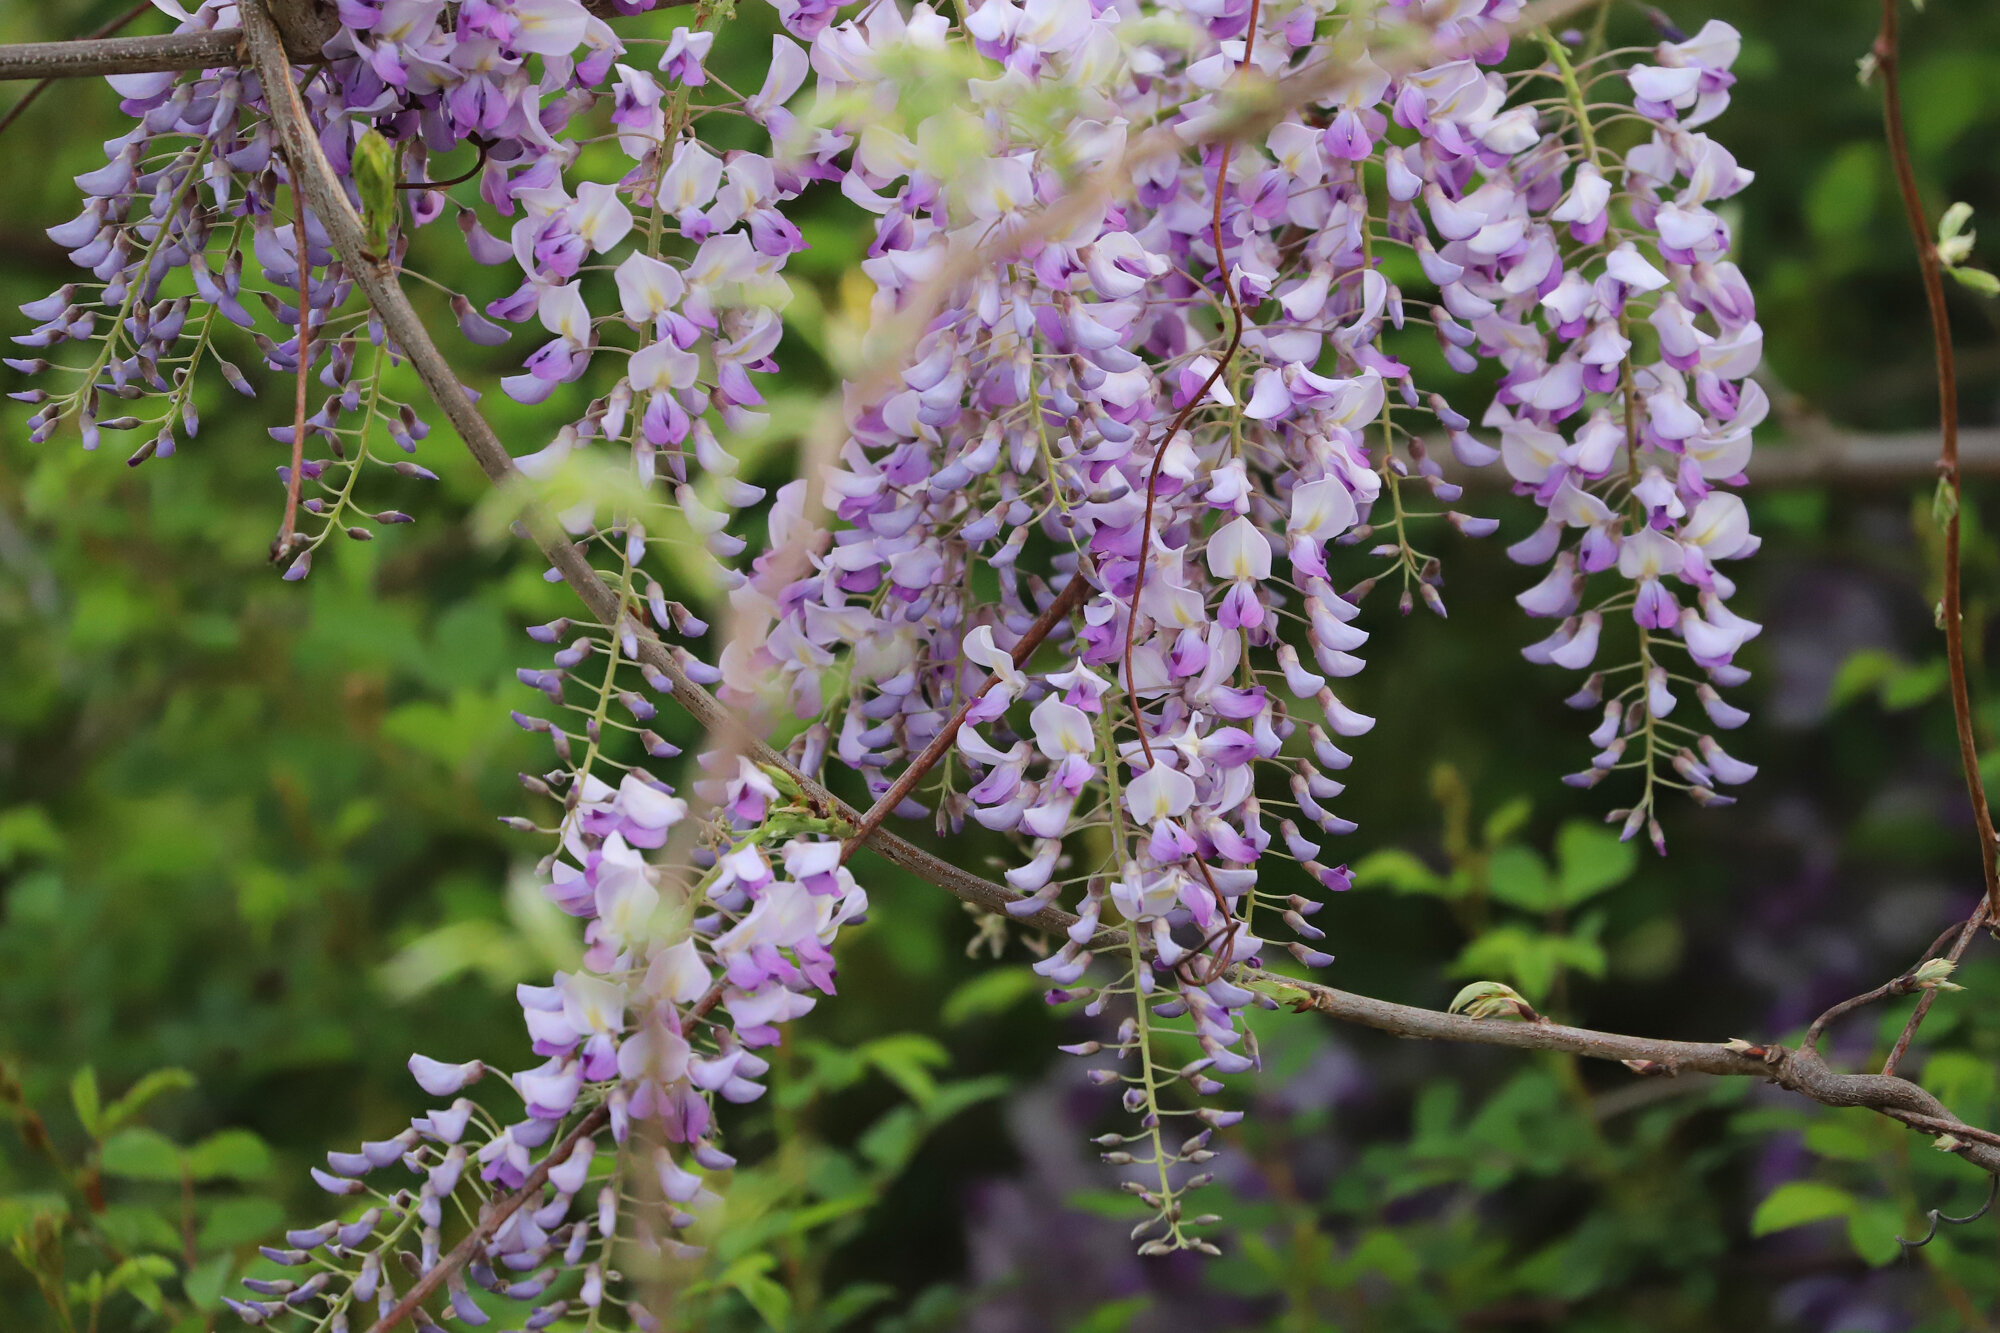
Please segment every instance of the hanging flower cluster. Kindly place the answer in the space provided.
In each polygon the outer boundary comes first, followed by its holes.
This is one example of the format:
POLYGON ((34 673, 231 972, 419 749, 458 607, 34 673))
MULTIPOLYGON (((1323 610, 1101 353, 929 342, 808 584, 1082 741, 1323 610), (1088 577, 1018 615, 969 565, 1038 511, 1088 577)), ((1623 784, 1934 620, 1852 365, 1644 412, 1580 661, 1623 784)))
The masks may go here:
POLYGON ((1633 806, 1613 813, 1627 839, 1643 828, 1664 854, 1655 787, 1681 787, 1702 804, 1728 804, 1715 788, 1747 781, 1756 770, 1726 753, 1711 734, 1667 718, 1690 686, 1716 728, 1740 726, 1747 718, 1715 691, 1748 678, 1732 657, 1761 628, 1727 609, 1734 584, 1717 564, 1755 551, 1744 502, 1726 487, 1740 482, 1769 399, 1750 375, 1760 360, 1762 339, 1748 287, 1728 256, 1729 228, 1708 206, 1743 190, 1751 178, 1722 146, 1698 129, 1726 107, 1739 40, 1728 25, 1713 21, 1693 38, 1661 43, 1650 62, 1623 69, 1572 64, 1560 43, 1548 43, 1576 140, 1565 141, 1533 188, 1510 192, 1486 183, 1457 202, 1433 201, 1433 223, 1450 239, 1435 260, 1446 302, 1528 330, 1501 358, 1507 372, 1484 423, 1499 429, 1501 460, 1517 488, 1548 510, 1543 527, 1508 550, 1521 563, 1551 562, 1543 579, 1517 599, 1528 614, 1562 621, 1554 633, 1525 651, 1530 660, 1582 671, 1597 663, 1608 619, 1636 624, 1633 658, 1592 674, 1571 703, 1604 709, 1591 766, 1566 780, 1587 788, 1622 768, 1641 771, 1645 786, 1633 806), (1590 99, 1622 81, 1652 134, 1618 157, 1598 145, 1590 99), (1523 242, 1496 255, 1480 242, 1495 229, 1521 235, 1523 242), (1558 223, 1578 248, 1566 266, 1556 255, 1558 223), (1598 572, 1617 576, 1609 591, 1589 587, 1598 572))
POLYGON ((490 1072, 485 1064, 412 1056, 409 1069, 426 1094, 454 1101, 413 1120, 403 1134, 328 1154, 328 1169, 312 1172, 327 1194, 358 1201, 343 1218, 294 1232, 262 1253, 282 1266, 311 1268, 306 1281, 250 1280, 252 1298, 228 1303, 252 1324, 300 1308, 341 1329, 388 1315, 405 1292, 439 1267, 447 1209, 485 1207, 510 1194, 523 1201, 445 1281, 449 1305, 467 1323, 487 1322, 474 1291, 529 1304, 528 1328, 541 1328, 567 1315, 599 1320, 619 1311, 638 1328, 660 1327, 637 1298, 617 1290, 609 1252, 620 1241, 621 1197, 642 1170, 660 1209, 626 1223, 668 1260, 697 1258, 701 1250, 679 1237, 719 1200, 706 1181, 736 1163, 718 1144, 711 1102, 744 1103, 761 1096, 768 1063, 754 1052, 778 1041, 777 1025, 802 1015, 834 988, 831 946, 840 927, 865 913, 867 896, 840 863, 840 844, 810 835, 814 818, 789 804, 753 766, 727 786, 727 806, 712 843, 677 873, 649 860, 688 819, 687 803, 635 771, 614 787, 582 776, 546 870, 548 894, 564 910, 587 921, 583 969, 517 991, 532 1049, 544 1062, 507 1078, 524 1113, 506 1125, 459 1092, 490 1072))
MULTIPOLYGON (((463 335, 496 346, 519 324, 544 332, 502 390, 532 405, 571 385, 582 410, 518 466, 543 482, 589 467, 620 475, 558 514, 618 598, 617 616, 532 630, 553 660, 520 676, 548 705, 516 721, 551 741, 561 768, 525 783, 562 806, 542 868, 549 897, 585 922, 585 969, 519 995, 538 1066, 511 1075, 525 1114, 507 1124, 462 1098, 317 1173, 352 1213, 267 1252, 311 1277, 257 1285, 239 1313, 390 1311, 406 1275, 436 1272, 446 1206, 519 1205, 448 1278, 452 1306, 477 1323, 476 1288, 538 1303, 531 1328, 580 1311, 656 1326, 613 1282, 605 1250, 621 1230, 675 1256, 726 1155, 714 1103, 754 1099, 779 1027, 834 991, 833 937, 867 910, 839 839, 853 832, 789 776, 712 737, 686 801, 654 770, 680 754, 648 727, 673 681, 642 659, 655 642, 746 719, 795 714, 794 770, 817 780, 830 759, 943 832, 973 823, 1012 839, 1018 913, 1065 906, 1078 921, 1036 969, 1105 1030, 1076 1047, 1139 1123, 1099 1141, 1149 1213, 1142 1250, 1213 1249, 1184 1205, 1232 1112, 1198 1103, 1259 1061, 1244 1010, 1276 1003, 1247 971, 1285 951, 1308 968, 1330 963, 1311 917, 1350 880, 1327 841, 1355 831, 1336 811, 1349 742, 1373 726, 1340 695, 1363 666, 1362 602, 1380 580, 1443 616, 1441 564, 1418 543, 1436 521, 1481 538, 1498 520, 1463 512, 1435 446, 1469 469, 1497 463, 1548 519, 1509 555, 1550 570, 1519 602, 1561 626, 1528 656, 1583 671, 1633 622, 1634 658, 1594 674, 1572 702, 1606 709, 1581 786, 1630 768, 1644 785, 1617 820, 1661 843, 1655 789, 1680 786, 1705 803, 1751 770, 1669 714, 1689 685, 1718 728, 1745 720, 1715 692, 1744 678, 1732 655, 1758 628, 1728 612, 1722 561, 1754 551, 1737 484, 1767 401, 1751 380, 1761 336, 1714 205, 1750 179, 1700 127, 1726 106, 1736 38, 1719 22, 1647 52, 1521 55, 1521 1, 973 0, 949 10, 874 0, 845 22, 826 0, 782 0, 764 84, 745 96, 706 74, 719 7, 629 24, 652 0, 339 0, 340 27, 298 89, 336 171, 355 175, 381 135, 397 176, 385 258, 401 263, 411 231, 451 216, 476 261, 509 271, 510 292, 481 310, 452 294, 463 335), (787 209, 817 181, 872 216, 873 334, 850 385, 822 514, 805 479, 765 496, 726 446, 764 421, 759 379, 778 370, 789 257, 806 246, 787 209), (694 534, 729 602, 725 634, 670 597, 656 571, 667 526, 694 534), (1440 361, 1454 376, 1496 368, 1491 406, 1462 412, 1418 368, 1440 361), (656 1172, 669 1224, 619 1210, 617 1181, 656 1172), (716 151, 701 135, 713 115, 756 126, 758 147, 716 151), (586 141, 617 146, 620 173, 584 174, 586 141), (756 505, 770 541, 752 553, 733 519, 756 505), (475 153, 459 195, 431 159, 475 153)), ((324 364, 302 477, 322 526, 292 558, 293 577, 335 528, 365 536, 353 496, 377 423, 405 450, 424 436, 417 414, 380 391, 395 356, 312 217, 280 219, 289 188, 254 76, 221 70, 116 81, 139 125, 85 178, 86 212, 54 232, 93 277, 28 308, 34 348, 84 347, 89 364, 12 363, 74 386, 32 390, 38 439, 62 425, 156 431, 135 462, 195 430, 190 384, 214 351, 218 314, 278 373, 324 364), (309 323, 274 341, 244 305, 246 254, 269 284, 305 288, 309 323), (109 399, 168 398, 156 420, 105 416, 109 399)), ((415 1059, 425 1091, 450 1098, 486 1068, 415 1059)), ((210 0, 184 26, 233 25, 235 1, 210 0)))
MULTIPOLYGON (((938 304, 897 383, 849 408, 853 436, 832 486, 843 527, 773 634, 722 682, 746 697, 775 674, 810 715, 825 664, 849 652, 848 695, 828 708, 833 754, 881 789, 962 710, 966 722, 933 796, 941 828, 973 822, 1019 837, 1021 911, 1069 901, 1082 921, 1041 970, 1067 995, 1138 1003, 1115 1046, 1143 1147, 1108 1156, 1153 1172, 1137 1189, 1160 1212, 1151 1247, 1185 1244, 1173 1167, 1207 1151, 1170 1149, 1153 1052, 1177 1035, 1196 1057, 1173 1074, 1202 1094, 1256 1063, 1254 1040, 1234 1016, 1258 998, 1227 971, 1270 954, 1258 931, 1284 929, 1297 959, 1321 965, 1310 899, 1257 886, 1269 858, 1294 859, 1323 890, 1348 887, 1321 847, 1354 827, 1331 809, 1349 760, 1339 743, 1370 728, 1333 684, 1362 670, 1358 602, 1385 573, 1442 615, 1439 564, 1415 545, 1415 524, 1461 498, 1417 432, 1445 435, 1462 465, 1497 462, 1552 515, 1514 557, 1547 561, 1570 528, 1584 533, 1522 606, 1568 620, 1531 658, 1590 666, 1606 614, 1628 609, 1639 624, 1637 681, 1612 699, 1591 781, 1621 766, 1643 769, 1643 796, 1621 819, 1627 836, 1651 826, 1655 784, 1683 785, 1703 801, 1749 772, 1705 736, 1678 748, 1664 645, 1684 646, 1717 684, 1741 680, 1729 657, 1757 627, 1729 615, 1717 562, 1752 550, 1741 502, 1715 485, 1738 479, 1764 399, 1750 383, 1759 337, 1720 222, 1702 207, 1748 182, 1723 149, 1675 120, 1712 118, 1725 102, 1734 40, 1720 24, 1630 70, 1635 110, 1659 127, 1611 185, 1569 53, 1551 38, 1548 98, 1514 98, 1500 73, 1513 5, 1384 7, 1346 30, 1424 21, 1440 64, 1394 72, 1320 31, 1313 8, 1025 9, 994 0, 968 7, 962 27, 927 7, 875 6, 817 38, 812 60, 856 144, 844 190, 880 218, 865 269, 886 322, 971 251, 994 256, 938 304), (955 121, 898 122, 896 69, 966 59, 965 46, 988 62, 955 121), (1454 372, 1499 364, 1490 446, 1413 368, 1415 325, 1427 326, 1454 372), (1237 94, 1316 77, 1321 90, 1253 143, 1203 142, 1237 94), (1018 668, 1008 650, 1064 583, 1090 587, 1040 672, 1018 668), (1034 220, 1081 177, 1129 169, 1136 188, 1048 236, 1034 220), (1109 983, 1087 983, 1107 901, 1133 934, 1109 983), (1341 595, 1327 548, 1371 539, 1387 564, 1341 595), (1614 570, 1631 582, 1578 611, 1588 573, 1614 570), (1386 253, 1413 254, 1425 283, 1407 293, 1386 271, 1386 253), (1157 122, 1198 147, 1144 151, 1137 128, 1157 122), (1162 13, 1179 20, 1176 42, 1141 37, 1162 13), (1635 353, 1633 316, 1659 348, 1653 361, 1635 353), (1699 605, 1680 606, 1667 579, 1695 589, 1699 605)), ((1720 724, 1742 719, 1704 683, 1700 696, 1720 724)), ((1460 532, 1485 536, 1494 521, 1445 510, 1460 532)))

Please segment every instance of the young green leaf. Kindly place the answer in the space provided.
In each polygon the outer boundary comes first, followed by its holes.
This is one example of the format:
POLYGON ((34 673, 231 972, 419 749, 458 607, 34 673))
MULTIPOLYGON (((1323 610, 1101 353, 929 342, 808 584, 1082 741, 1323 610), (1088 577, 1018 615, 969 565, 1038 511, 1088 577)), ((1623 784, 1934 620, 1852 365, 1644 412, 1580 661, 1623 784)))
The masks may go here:
POLYGON ((1855 1197, 1844 1189, 1818 1181, 1793 1181, 1782 1185, 1759 1205, 1751 1220, 1751 1234, 1757 1237, 1827 1219, 1852 1215, 1858 1206, 1855 1197))
POLYGON ((183 1155, 179 1147, 157 1131, 142 1127, 129 1127, 105 1139, 101 1149, 100 1163, 104 1172, 110 1175, 145 1181, 178 1182, 183 1176, 183 1155))
POLYGON ((123 1127, 139 1114, 152 1100, 168 1092, 191 1089, 197 1084, 194 1075, 183 1069, 170 1067, 149 1072, 106 1109, 102 1117, 102 1132, 111 1133, 123 1127))
POLYGON ((79 1069, 72 1078, 70 1089, 72 1103, 79 1122, 85 1131, 94 1139, 99 1138, 103 1132, 99 1091, 93 1067, 86 1065, 79 1069))
POLYGON ((273 1167, 270 1151, 261 1138, 247 1130, 232 1129, 222 1131, 203 1140, 188 1151, 188 1170, 197 1181, 205 1181, 218 1179, 257 1180, 267 1178, 273 1167))
POLYGON ((369 256, 378 259, 386 257, 397 206, 396 188, 398 169, 396 148, 376 130, 368 129, 356 140, 352 155, 352 175, 361 203, 369 256))

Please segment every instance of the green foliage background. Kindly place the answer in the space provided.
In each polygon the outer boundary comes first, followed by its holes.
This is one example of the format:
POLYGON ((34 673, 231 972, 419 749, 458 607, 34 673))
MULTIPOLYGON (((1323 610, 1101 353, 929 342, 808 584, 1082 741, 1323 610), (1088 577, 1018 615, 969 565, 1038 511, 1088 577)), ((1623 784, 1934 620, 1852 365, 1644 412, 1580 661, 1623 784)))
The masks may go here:
MULTIPOLYGON (((201 1313, 279 1223, 318 1220, 306 1169, 324 1149, 391 1133, 423 1104, 402 1068, 407 1053, 526 1055, 510 988, 565 964, 573 934, 518 878, 534 849, 494 820, 527 807, 513 774, 546 758, 506 720, 532 647, 517 630, 569 609, 518 548, 475 535, 483 482, 442 429, 422 447, 441 484, 378 496, 421 521, 327 553, 305 585, 279 584, 264 558, 280 505, 274 425, 285 385, 256 405, 211 392, 200 440, 135 472, 66 438, 30 447, 18 405, 0 406, 0 1121, 0 1238, 29 1263, 0 1256, 0 1329, 57 1328, 29 1272, 61 1258, 77 1311, 107 1329, 229 1327, 201 1313), (118 1108, 117 1095, 166 1067, 147 1105, 118 1108)), ((1050 1050, 1072 1022, 1042 1006, 1019 941, 997 963, 965 956, 976 925, 943 894, 871 866, 872 922, 846 940, 840 996, 798 1026, 767 1099, 737 1121, 747 1161, 713 1265, 676 1312, 688 1328, 976 1330, 1945 1329, 1990 1327, 2000 1292, 2000 1221, 1956 1231, 1906 1260, 1892 1239, 1933 1206, 1969 1212, 1982 1191, 1970 1170, 1864 1114, 1820 1112, 1743 1085, 1643 1079, 1558 1058, 1412 1046, 1281 1014, 1263 1025, 1269 1070, 1232 1091, 1253 1113, 1231 1140, 1216 1206, 1234 1225, 1223 1262, 1132 1260, 1121 1205, 1081 1138, 1113 1109, 1050 1050)), ((1637 863, 1588 824, 1599 803, 1555 784, 1586 752, 1556 680, 1519 660, 1518 575, 1491 544, 1448 549, 1450 624, 1376 605, 1360 705, 1384 721, 1357 749, 1350 848, 1364 885, 1326 911, 1338 986, 1435 1006, 1469 976, 1503 978, 1566 1019, 1657 1035, 1784 1037, 1831 999, 1891 976, 1973 899, 1978 872, 1939 687, 1924 484, 1859 491, 1803 486, 1752 497, 1765 548, 1746 578, 1746 613, 1766 622, 1740 751, 1765 771, 1738 810, 1672 814, 1673 859, 1637 863)), ((1931 419, 1928 338, 1870 91, 1853 78, 1878 17, 1871 3, 1752 0, 1727 7, 1746 39, 1736 102, 1718 132, 1759 178, 1734 220, 1793 422, 1919 430, 1931 419)), ((1973 262, 2000 259, 2000 9, 1935 0, 1907 20, 1908 118, 1930 207, 1967 199, 1993 235, 1973 262)), ((10 309, 67 279, 41 229, 73 215, 71 176, 94 165, 117 112, 107 89, 63 85, 0 141, 0 297, 10 309)), ((772 437, 758 467, 782 476, 788 438, 828 383, 821 348, 850 308, 861 222, 836 199, 810 218, 772 437)), ((1988 948, 1930 1023, 1924 1078, 1964 1116, 1994 1123, 2000 970, 1988 948)), ((2000 426, 2000 306, 1954 292, 1968 425, 2000 426)), ((2000 567, 1985 482, 1968 491, 1978 699, 1992 700, 1983 634, 2000 567)), ((123 3, 51 0, 0 6, 0 41, 87 32, 123 3)), ((770 18, 747 5, 717 51, 730 82, 753 85, 770 18)), ((421 241, 421 262, 485 298, 497 294, 443 230, 421 241)), ((487 399, 517 454, 545 443, 552 414, 487 399)), ((1859 1062, 1887 1043, 1872 1012, 1839 1034, 1841 1056, 1859 1062)), ((1514 535, 1532 521, 1514 501, 1489 496, 1514 535)), ((462 362, 476 380, 505 362, 475 348, 462 362)), ((1691 31, 1714 7, 1671 5, 1691 31)))

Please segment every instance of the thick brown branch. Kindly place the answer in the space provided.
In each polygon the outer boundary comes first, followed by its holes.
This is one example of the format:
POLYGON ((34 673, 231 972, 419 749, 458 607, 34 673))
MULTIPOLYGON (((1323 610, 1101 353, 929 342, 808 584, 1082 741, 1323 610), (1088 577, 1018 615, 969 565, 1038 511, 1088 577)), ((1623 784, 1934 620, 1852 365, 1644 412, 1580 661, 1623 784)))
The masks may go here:
MULTIPOLYGON (((41 80, 152 72, 170 72, 247 65, 240 30, 220 29, 212 31, 110 39, 91 38, 39 43, 0 44, 0 81, 31 79, 41 80)), ((322 0, 267 0, 290 57, 297 61, 314 60, 338 29, 337 14, 322 0)), ((619 16, 611 0, 584 0, 591 13, 606 19, 619 16)), ((695 0, 665 0, 659 10, 685 7, 695 0)))
POLYGON ((1526 1023, 1468 1017, 1387 1002, 1296 979, 1245 970, 1238 979, 1259 982, 1298 994, 1297 1006, 1402 1037, 1560 1051, 1584 1057, 1623 1062, 1670 1075, 1688 1072, 1764 1077, 1789 1090, 1829 1106, 1866 1108, 1906 1121, 1926 1133, 1951 1133, 1968 1144, 1957 1154, 1988 1172, 2000 1173, 2000 1147, 1986 1140, 1995 1136, 1965 1124, 1931 1094, 1908 1080, 1881 1074, 1835 1074, 1812 1049, 1769 1048, 1763 1057, 1720 1044, 1671 1041, 1614 1034, 1544 1022, 1526 1023))
POLYGON ((0 80, 65 78, 200 69, 234 66, 243 64, 241 34, 233 29, 154 36, 91 39, 0 46, 0 80))

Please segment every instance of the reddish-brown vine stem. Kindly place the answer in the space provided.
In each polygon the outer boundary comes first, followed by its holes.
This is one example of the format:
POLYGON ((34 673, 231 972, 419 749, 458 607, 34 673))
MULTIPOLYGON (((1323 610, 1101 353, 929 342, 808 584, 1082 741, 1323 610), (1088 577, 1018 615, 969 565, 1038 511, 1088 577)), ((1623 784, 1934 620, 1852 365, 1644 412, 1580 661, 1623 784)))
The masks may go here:
POLYGON ((309 330, 310 308, 309 260, 307 251, 306 208, 303 193, 295 184, 301 177, 294 164, 294 235, 297 254, 298 297, 297 368, 293 438, 285 507, 280 530, 272 549, 272 561, 281 561, 289 554, 294 540, 301 492, 309 392, 310 352, 309 330))
MULTIPOLYGON (((1885 131, 1897 186, 1919 261, 1936 355, 1940 419, 1939 477, 1948 491, 1941 614, 1946 641, 1951 695, 1961 761, 1978 832, 1986 892, 1985 915, 2000 914, 2000 869, 1994 824, 1981 777, 1969 696, 1962 625, 1960 487, 1956 366, 1941 264, 1916 180, 1905 131, 1899 81, 1899 0, 1883 0, 1881 27, 1873 47, 1876 70, 1882 82, 1885 131)), ((1967 936, 1976 928, 1977 916, 1966 925, 1967 936)))
MULTIPOLYGON (((1144 713, 1138 698, 1134 668, 1134 646, 1146 573, 1150 565, 1158 478, 1171 443, 1227 371, 1242 343, 1247 315, 1231 278, 1223 231, 1223 215, 1234 140, 1224 140, 1219 149, 1211 228, 1218 278, 1232 314, 1232 332, 1223 355, 1176 416, 1160 440, 1147 475, 1145 503, 1136 568, 1123 647, 1124 687, 1131 706, 1134 727, 1149 769, 1156 762, 1144 713)), ((1199 945, 1203 952, 1221 937, 1224 948, 1206 975, 1196 979, 1196 985, 1212 982, 1231 966, 1236 935, 1233 911, 1205 862, 1197 859, 1195 863, 1215 900, 1223 921, 1220 929, 1199 945)), ((1238 71, 1251 67, 1262 0, 1250 0, 1243 54, 1238 71)))
MULTIPOLYGON (((1000 677, 992 674, 965 700, 931 741, 908 765, 895 783, 866 811, 842 846, 840 861, 843 865, 873 834, 951 748, 971 708, 987 693, 1000 677)), ((1021 668, 1050 633, 1081 605, 1091 588, 1080 566, 1064 589, 1039 616, 1010 651, 1015 667, 1021 668)))
MULTIPOLYGON (((1918 258, 1932 332, 1938 379, 1940 448, 1936 471, 1948 495, 1940 613, 1945 636, 1951 698, 1960 757, 1979 841, 1985 897, 1961 929, 1947 957, 1956 963, 1979 928, 2000 914, 2000 852, 1980 770, 1972 717, 1965 657, 1961 581, 1961 492, 1956 365, 1940 260, 1919 191, 1906 136, 1900 92, 1899 0, 1883 0, 1881 26, 1872 49, 1877 73, 1882 82, 1884 127, 1898 191, 1918 258)), ((1884 1064, 1883 1074, 1893 1074, 1935 1000, 1935 990, 1923 994, 1884 1064)))

